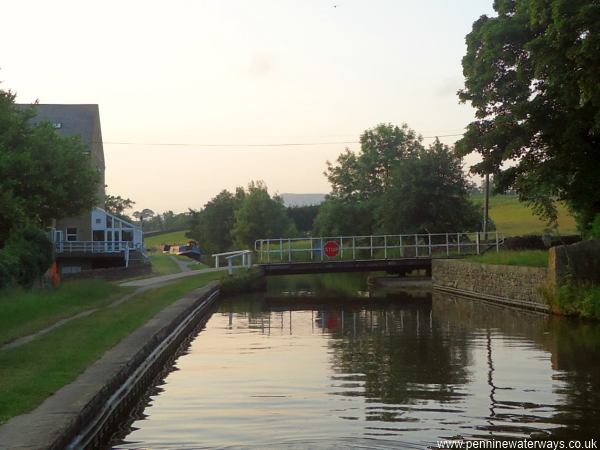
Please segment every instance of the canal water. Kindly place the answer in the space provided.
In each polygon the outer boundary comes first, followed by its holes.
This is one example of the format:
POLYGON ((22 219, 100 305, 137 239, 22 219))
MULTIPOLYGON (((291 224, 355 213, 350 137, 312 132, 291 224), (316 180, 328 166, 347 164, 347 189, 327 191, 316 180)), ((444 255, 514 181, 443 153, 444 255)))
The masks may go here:
POLYGON ((124 435, 112 442, 116 449, 281 448, 422 448, 435 445, 439 439, 497 438, 582 439, 600 435, 600 325, 506 309, 417 289, 408 291, 369 289, 365 275, 316 275, 272 278, 265 292, 223 299, 210 320, 175 363, 172 371, 152 390, 124 435))

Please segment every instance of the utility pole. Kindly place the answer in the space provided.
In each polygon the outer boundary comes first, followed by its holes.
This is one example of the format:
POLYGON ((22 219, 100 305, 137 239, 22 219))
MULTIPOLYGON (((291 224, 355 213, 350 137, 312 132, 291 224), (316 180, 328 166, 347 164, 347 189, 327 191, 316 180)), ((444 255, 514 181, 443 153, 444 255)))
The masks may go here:
POLYGON ((488 241, 488 228, 489 206, 489 173, 485 173, 485 180, 484 203, 484 208, 483 227, 484 241, 488 241))

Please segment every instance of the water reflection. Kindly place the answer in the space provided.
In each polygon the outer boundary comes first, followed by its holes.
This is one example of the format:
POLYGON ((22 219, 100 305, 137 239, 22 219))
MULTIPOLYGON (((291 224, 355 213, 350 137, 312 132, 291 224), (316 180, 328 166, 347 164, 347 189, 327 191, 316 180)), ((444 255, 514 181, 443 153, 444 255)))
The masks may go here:
POLYGON ((176 362, 177 369, 167 377, 161 391, 155 393, 131 432, 117 448, 241 448, 270 446, 276 448, 384 448, 434 445, 437 439, 461 436, 468 438, 507 438, 542 437, 579 439, 596 435, 600 421, 600 364, 596 363, 600 348, 600 326, 504 309, 429 292, 407 293, 368 290, 364 277, 335 276, 275 278, 265 293, 226 299, 184 356, 176 362))

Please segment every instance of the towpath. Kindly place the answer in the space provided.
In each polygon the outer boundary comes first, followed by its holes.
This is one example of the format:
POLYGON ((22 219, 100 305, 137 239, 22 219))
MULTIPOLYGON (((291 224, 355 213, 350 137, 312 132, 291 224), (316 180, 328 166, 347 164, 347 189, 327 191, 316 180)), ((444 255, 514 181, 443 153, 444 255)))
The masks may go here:
MULTIPOLYGON (((160 285, 169 283, 179 279, 205 273, 228 270, 226 268, 207 268, 209 269, 191 270, 174 274, 157 276, 118 283, 119 286, 137 287, 138 289, 123 296, 110 303, 107 307, 113 307, 129 301, 137 295, 149 289, 155 288, 160 285)), ((28 335, 22 336, 14 340, 0 346, 0 350, 10 349, 21 346, 66 324, 74 320, 88 316, 96 311, 100 308, 92 308, 60 320, 45 328, 28 335)))

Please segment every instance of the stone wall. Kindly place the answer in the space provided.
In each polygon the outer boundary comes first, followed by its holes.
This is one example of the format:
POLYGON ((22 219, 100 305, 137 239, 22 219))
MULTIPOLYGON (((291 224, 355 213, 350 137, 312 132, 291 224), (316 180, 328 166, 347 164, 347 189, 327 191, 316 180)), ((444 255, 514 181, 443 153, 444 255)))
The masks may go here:
POLYGON ((554 284, 560 284, 568 280, 600 283, 600 240, 587 240, 571 245, 564 245, 553 247, 549 250, 549 262, 548 267, 549 281, 554 284))
POLYGON ((546 284, 548 280, 548 271, 544 268, 484 264, 459 260, 432 260, 432 280, 434 289, 447 292, 507 305, 542 311, 549 311, 549 308, 541 294, 540 287, 546 284))

